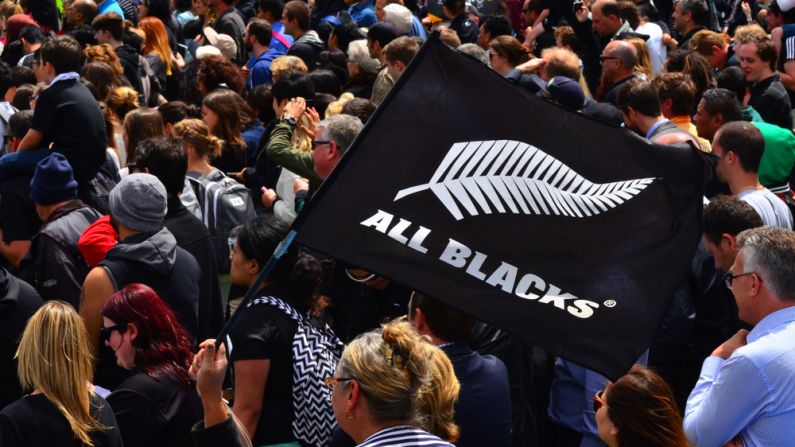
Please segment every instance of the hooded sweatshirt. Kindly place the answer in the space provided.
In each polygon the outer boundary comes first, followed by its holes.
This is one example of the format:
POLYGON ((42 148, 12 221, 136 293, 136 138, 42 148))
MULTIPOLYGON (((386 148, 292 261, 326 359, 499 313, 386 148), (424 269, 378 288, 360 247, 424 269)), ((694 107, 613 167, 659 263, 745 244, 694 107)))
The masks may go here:
POLYGON ((199 284, 201 273, 200 267, 192 255, 177 245, 176 239, 165 227, 154 233, 140 233, 129 236, 108 251, 104 260, 98 264, 105 269, 117 291, 129 284, 142 283, 152 288, 164 302, 174 310, 183 326, 195 339, 198 316, 199 284))
POLYGON ((114 50, 119 58, 124 70, 124 75, 130 83, 133 88, 141 94, 143 89, 139 69, 140 63, 139 59, 140 55, 134 48, 126 44, 123 44, 114 50))
POLYGON ((22 397, 22 390, 17 377, 17 363, 14 359, 19 340, 29 318, 43 305, 43 301, 33 287, 12 275, 5 268, 0 268, 0 384, 0 409, 22 397))
POLYGON ((318 58, 321 51, 325 50, 325 45, 318 35, 316 31, 310 30, 294 41, 294 42, 287 52, 287 55, 297 56, 302 59, 311 72, 317 65, 318 58))

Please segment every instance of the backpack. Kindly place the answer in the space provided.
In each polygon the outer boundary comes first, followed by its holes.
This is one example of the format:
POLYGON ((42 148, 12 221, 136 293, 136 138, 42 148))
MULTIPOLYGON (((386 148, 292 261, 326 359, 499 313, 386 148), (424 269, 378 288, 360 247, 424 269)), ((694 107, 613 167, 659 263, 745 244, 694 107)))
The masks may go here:
POLYGON ((160 85, 160 82, 151 66, 144 56, 140 55, 138 57, 138 72, 141 79, 141 83, 142 91, 140 92, 142 99, 141 104, 148 106, 153 107, 158 105, 159 96, 163 90, 163 86, 160 85))
POLYGON ((327 446, 336 421, 331 404, 331 390, 324 385, 324 379, 333 376, 342 353, 344 346, 328 326, 309 316, 303 316, 291 306, 276 297, 264 296, 252 300, 247 307, 261 304, 265 304, 278 308, 296 322, 297 326, 292 345, 293 369, 293 400, 294 420, 292 424, 293 435, 304 444, 319 447, 327 446))
POLYGON ((230 268, 229 251, 229 237, 235 227, 245 224, 256 217, 254 206, 248 188, 214 168, 207 176, 202 177, 194 173, 189 173, 187 177, 193 187, 202 215, 203 222, 208 229, 210 233, 217 264, 221 274, 228 273, 230 268))

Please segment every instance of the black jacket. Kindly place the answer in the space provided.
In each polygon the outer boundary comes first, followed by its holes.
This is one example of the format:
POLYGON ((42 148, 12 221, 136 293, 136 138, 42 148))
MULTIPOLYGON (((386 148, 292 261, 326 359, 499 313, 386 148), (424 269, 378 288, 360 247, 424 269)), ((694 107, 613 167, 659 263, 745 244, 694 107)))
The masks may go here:
POLYGON ((17 376, 17 362, 14 358, 20 338, 29 318, 43 305, 43 301, 33 287, 10 274, 7 270, 0 268, 0 384, 0 409, 20 398, 23 394, 17 376))
POLYGON ((450 28, 456 31, 462 44, 471 43, 477 43, 478 41, 479 30, 477 25, 472 20, 468 18, 467 14, 461 14, 453 19, 450 23, 450 28))
POLYGON ((58 209, 45 221, 37 234, 32 238, 30 250, 21 263, 20 277, 35 287, 39 294, 46 300, 63 300, 69 302, 76 310, 79 306, 80 296, 83 283, 90 269, 78 250, 77 243, 84 230, 101 216, 99 212, 88 206, 79 200, 71 200, 58 209))
POLYGON ((128 237, 109 250, 99 265, 105 269, 117 291, 129 284, 136 283, 146 284, 154 290, 162 300, 174 310, 184 327, 194 338, 197 334, 198 304, 199 292, 198 288, 201 272, 199 265, 192 255, 177 245, 176 239, 165 227, 154 233, 139 233, 128 237))
POLYGON ((177 197, 168 197, 168 211, 165 218, 164 225, 174 236, 178 246, 184 249, 194 257, 200 267, 201 275, 199 284, 197 340, 201 341, 207 338, 215 338, 222 329, 224 324, 224 310, 220 288, 217 266, 209 232, 204 224, 187 210, 177 197))
POLYGON ((507 369, 501 360, 491 355, 482 355, 472 350, 466 343, 451 343, 440 346, 451 362, 461 387, 455 407, 455 421, 461 428, 461 436, 455 444, 459 447, 471 447, 480 446, 507 447, 511 445, 511 399, 507 369))
POLYGON ((786 129, 792 129, 793 125, 790 100, 786 89, 780 81, 780 77, 776 74, 755 84, 749 88, 751 95, 749 103, 762 117, 766 122, 779 126, 786 129))
POLYGON ((211 27, 218 33, 225 34, 233 38, 236 44, 237 50, 235 61, 232 61, 237 65, 242 65, 245 61, 245 51, 243 39, 243 35, 245 30, 245 24, 239 11, 235 7, 231 7, 224 11, 211 27))
POLYGON ((124 44, 114 50, 119 58, 124 70, 124 75, 130 83, 133 88, 140 93, 142 93, 142 83, 139 71, 139 53, 131 46, 124 44))
POLYGON ((294 41, 291 47, 288 50, 286 54, 298 57, 306 64, 311 72, 316 67, 318 58, 321 51, 325 50, 325 45, 318 35, 316 31, 310 30, 294 41))

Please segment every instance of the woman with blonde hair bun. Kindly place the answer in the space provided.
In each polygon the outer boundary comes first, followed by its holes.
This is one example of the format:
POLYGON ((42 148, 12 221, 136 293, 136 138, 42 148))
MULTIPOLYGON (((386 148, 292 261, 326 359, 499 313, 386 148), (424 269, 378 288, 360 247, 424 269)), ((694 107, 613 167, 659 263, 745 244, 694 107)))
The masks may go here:
POLYGON ((22 336, 17 353, 18 359, 18 376, 23 387, 33 392, 0 411, 0 440, 7 446, 55 446, 122 447, 122 441, 113 412, 107 402, 95 392, 91 384, 94 365, 86 330, 83 321, 71 305, 61 301, 49 301, 31 317, 22 336))
POLYGON ((214 168, 211 164, 211 160, 220 155, 222 147, 222 140, 212 135, 207 125, 201 119, 185 119, 174 125, 173 130, 174 135, 181 138, 188 158, 187 173, 197 173, 204 177, 210 174, 214 168))
POLYGON ((423 338, 407 322, 390 322, 378 329, 361 335, 348 345, 343 353, 334 376, 326 379, 326 383, 332 390, 332 404, 338 424, 360 447, 391 445, 399 438, 401 446, 452 447, 450 443, 423 429, 431 429, 452 441, 457 438, 457 428, 451 419, 452 413, 450 409, 457 398, 457 387, 448 387, 442 381, 451 381, 452 367, 443 352, 423 338))

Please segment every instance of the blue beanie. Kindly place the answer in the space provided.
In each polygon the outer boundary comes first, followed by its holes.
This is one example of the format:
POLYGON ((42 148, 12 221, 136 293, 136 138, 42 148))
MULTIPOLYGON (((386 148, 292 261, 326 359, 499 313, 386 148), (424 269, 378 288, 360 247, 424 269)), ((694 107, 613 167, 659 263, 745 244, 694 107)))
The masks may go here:
POLYGON ((49 205, 70 200, 77 198, 77 182, 74 180, 72 168, 66 158, 60 153, 54 152, 41 160, 37 165, 30 184, 31 191, 30 198, 34 204, 43 205, 49 205))

